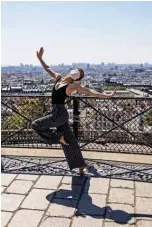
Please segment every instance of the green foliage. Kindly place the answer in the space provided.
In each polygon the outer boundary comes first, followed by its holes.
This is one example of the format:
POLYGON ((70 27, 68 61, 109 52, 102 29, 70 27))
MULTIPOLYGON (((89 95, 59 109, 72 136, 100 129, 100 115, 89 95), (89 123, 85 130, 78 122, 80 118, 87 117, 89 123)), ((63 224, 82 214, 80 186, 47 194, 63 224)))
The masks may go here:
POLYGON ((87 118, 95 119, 96 118, 96 114, 94 114, 88 113, 87 116, 87 118))
POLYGON ((144 122, 145 126, 152 126, 152 109, 150 110, 146 113, 145 114, 144 122))
POLYGON ((126 90, 127 88, 128 87, 118 86, 103 86, 105 87, 100 87, 104 90, 114 90, 116 87, 116 90, 126 90))
MULTIPOLYGON (((48 112, 50 107, 49 102, 46 102, 46 98, 40 97, 42 98, 36 98, 28 99, 24 100, 17 105, 18 107, 18 112, 20 113, 27 118, 33 120, 43 116, 44 115, 48 112)), ((19 129, 23 127, 28 127, 29 121, 23 117, 18 114, 13 112, 11 116, 9 116, 5 122, 2 127, 4 129, 19 129)))
POLYGON ((13 113, 7 120, 2 123, 2 127, 4 130, 19 129, 23 127, 24 127, 24 118, 19 115, 15 113, 13 113))

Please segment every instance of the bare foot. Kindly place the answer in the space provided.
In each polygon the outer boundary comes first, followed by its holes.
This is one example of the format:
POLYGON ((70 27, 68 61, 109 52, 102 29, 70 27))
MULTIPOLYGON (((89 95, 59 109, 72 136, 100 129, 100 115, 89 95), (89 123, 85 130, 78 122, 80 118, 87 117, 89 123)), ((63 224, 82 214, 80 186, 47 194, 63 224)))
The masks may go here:
POLYGON ((79 174, 81 175, 86 172, 88 172, 88 170, 86 166, 81 166, 83 167, 79 167, 79 174))
POLYGON ((62 136, 59 141, 60 142, 64 144, 65 145, 70 145, 65 141, 64 136, 62 136))

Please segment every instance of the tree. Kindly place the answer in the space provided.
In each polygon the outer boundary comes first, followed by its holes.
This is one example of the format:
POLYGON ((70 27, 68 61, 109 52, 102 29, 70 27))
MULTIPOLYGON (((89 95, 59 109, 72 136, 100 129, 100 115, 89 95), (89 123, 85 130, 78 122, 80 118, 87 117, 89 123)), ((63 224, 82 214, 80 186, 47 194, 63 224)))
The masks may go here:
POLYGON ((144 122, 145 126, 152 126, 152 109, 150 109, 146 114, 145 112, 145 117, 144 122))
POLYGON ((28 128, 29 123, 31 122, 26 119, 27 117, 29 120, 33 120, 43 116, 44 115, 49 111, 49 105, 50 107, 48 100, 47 101, 46 97, 39 97, 37 98, 30 98, 22 101, 17 107, 17 111, 23 115, 23 117, 21 115, 14 112, 13 112, 11 116, 9 116, 5 122, 3 124, 3 130, 8 129, 19 129, 23 127, 28 128), (26 118, 24 118, 25 115, 26 118))

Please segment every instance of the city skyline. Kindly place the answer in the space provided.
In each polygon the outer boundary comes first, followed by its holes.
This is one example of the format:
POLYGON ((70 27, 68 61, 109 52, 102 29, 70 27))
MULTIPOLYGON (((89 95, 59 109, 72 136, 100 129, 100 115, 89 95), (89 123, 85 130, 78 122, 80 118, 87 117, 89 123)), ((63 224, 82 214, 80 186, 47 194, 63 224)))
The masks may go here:
POLYGON ((137 63, 152 63, 152 47, 151 43, 152 37, 152 17, 151 13, 152 7, 152 2, 2 2, 1 13, 2 25, 1 34, 2 40, 1 65, 19 65, 20 63, 27 64, 39 65, 39 62, 36 57, 36 51, 42 46, 45 48, 44 59, 48 64, 57 65, 62 63, 69 64, 76 62, 84 62, 92 64, 99 64, 102 62, 114 62, 118 64, 137 63))

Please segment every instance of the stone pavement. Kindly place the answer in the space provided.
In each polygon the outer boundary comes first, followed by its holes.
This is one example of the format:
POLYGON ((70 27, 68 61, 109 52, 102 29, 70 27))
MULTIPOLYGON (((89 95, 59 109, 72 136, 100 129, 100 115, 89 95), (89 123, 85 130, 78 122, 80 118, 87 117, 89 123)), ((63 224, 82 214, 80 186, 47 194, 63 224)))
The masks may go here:
POLYGON ((1 215, 1 226, 16 227, 117 227, 121 226, 128 227, 152 227, 152 183, 140 182, 128 180, 105 178, 70 176, 33 175, 29 174, 13 174, 1 173, 1 185, 2 193, 1 197, 2 201, 1 206, 2 210, 1 215))

